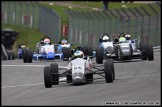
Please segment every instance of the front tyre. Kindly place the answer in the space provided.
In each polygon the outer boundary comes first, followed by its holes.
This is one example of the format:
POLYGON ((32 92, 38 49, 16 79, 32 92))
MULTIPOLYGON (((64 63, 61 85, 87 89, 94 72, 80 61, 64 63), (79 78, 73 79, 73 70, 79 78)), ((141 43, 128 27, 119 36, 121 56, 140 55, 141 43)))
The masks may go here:
POLYGON ((147 60, 147 45, 143 44, 141 44, 141 45, 140 49, 141 47, 142 56, 142 60, 147 60))
POLYGON ((63 61, 67 61, 69 58, 70 56, 71 58, 71 49, 69 48, 63 47, 62 49, 63 57, 63 61))
POLYGON ((101 64, 103 63, 103 48, 99 47, 96 49, 96 63, 101 64))
POLYGON ((153 47, 152 45, 148 45, 148 60, 150 61, 154 60, 154 56, 153 47))
POLYGON ((33 55, 32 50, 28 49, 28 63, 32 63, 32 61, 33 55))
POLYGON ((104 69, 106 82, 108 83, 112 83, 113 81, 113 67, 112 69, 113 64, 113 60, 111 59, 107 59, 104 64, 104 69))
POLYGON ((52 63, 50 64, 52 76, 52 85, 58 85, 59 83, 59 77, 58 68, 58 64, 56 63, 52 63))
POLYGON ((23 49, 22 52, 23 58, 23 62, 25 63, 29 62, 27 61, 28 59, 28 50, 27 49, 23 49))
POLYGON ((46 88, 51 88, 52 87, 52 83, 51 72, 51 67, 50 66, 46 66, 45 68, 44 66, 44 83, 46 88))

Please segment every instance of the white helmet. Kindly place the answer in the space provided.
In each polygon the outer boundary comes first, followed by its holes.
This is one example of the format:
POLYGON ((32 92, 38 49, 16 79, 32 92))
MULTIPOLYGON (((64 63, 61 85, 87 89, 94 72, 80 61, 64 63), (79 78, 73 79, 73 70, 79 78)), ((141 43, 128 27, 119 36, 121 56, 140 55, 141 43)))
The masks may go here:
POLYGON ((102 39, 103 42, 105 42, 109 41, 109 37, 108 36, 104 36, 102 39))
POLYGON ((128 35, 125 35, 126 40, 130 40, 131 36, 132 35, 126 34, 128 35))
POLYGON ((75 58, 83 58, 84 57, 84 53, 82 51, 78 50, 74 53, 75 58))

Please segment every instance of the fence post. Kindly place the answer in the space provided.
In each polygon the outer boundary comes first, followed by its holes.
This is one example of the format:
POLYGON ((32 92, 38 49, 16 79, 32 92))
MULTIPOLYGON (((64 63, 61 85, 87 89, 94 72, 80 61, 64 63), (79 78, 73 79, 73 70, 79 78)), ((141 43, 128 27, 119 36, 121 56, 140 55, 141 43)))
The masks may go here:
POLYGON ((150 14, 142 7, 141 7, 146 14, 147 14, 148 18, 148 41, 150 41, 150 14))
MULTIPOLYGON (((155 36, 157 39, 158 40, 155 39, 155 44, 156 46, 160 44, 158 43, 160 39, 161 40, 162 39, 158 38, 158 24, 161 24, 157 21, 159 21, 159 16, 157 11, 153 8, 151 4, 149 4, 149 6, 156 14, 156 31, 155 36)), ((160 6, 161 6, 161 5, 160 4, 160 6)), ((159 35, 159 37, 160 37, 160 36, 159 35)))
POLYGON ((18 4, 19 2, 20 10, 20 26, 22 26, 22 4, 19 0, 18 4))
POLYGON ((118 30, 117 23, 118 18, 116 16, 110 9, 109 11, 111 15, 112 13, 112 15, 116 20, 115 28, 115 32, 116 34, 118 30))
POLYGON ((16 3, 14 1, 13 6, 14 4, 13 9, 14 7, 13 12, 13 18, 12 16, 13 20, 13 23, 11 24, 15 24, 15 20, 16 12, 16 3))
POLYGON ((124 30, 124 17, 116 8, 115 10, 119 15, 122 22, 122 33, 124 30))
POLYGON ((140 42, 146 42, 144 41, 143 40, 144 35, 143 34, 144 30, 143 32, 144 28, 144 17, 136 7, 135 6, 135 10, 142 18, 142 26, 141 35, 142 41, 140 42))
POLYGON ((135 16, 136 23, 135 21, 136 28, 135 26, 136 30, 135 29, 136 34, 135 34, 137 37, 138 33, 138 29, 137 31, 138 23, 138 15, 130 8, 129 7, 130 12, 135 16))
POLYGON ((125 14, 126 14, 128 19, 127 18, 128 21, 127 32, 130 32, 130 17, 125 10, 125 8, 122 9, 125 14))

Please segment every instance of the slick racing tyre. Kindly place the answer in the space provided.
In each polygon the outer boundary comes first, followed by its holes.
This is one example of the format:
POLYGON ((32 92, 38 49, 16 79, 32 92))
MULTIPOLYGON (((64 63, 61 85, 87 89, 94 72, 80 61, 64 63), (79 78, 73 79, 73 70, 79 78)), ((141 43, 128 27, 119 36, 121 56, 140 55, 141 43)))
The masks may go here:
POLYGON ((52 86, 51 72, 51 67, 50 66, 46 66, 45 68, 44 66, 44 84, 46 88, 51 88, 52 86))
POLYGON ((59 83, 59 77, 58 68, 58 64, 56 63, 52 63, 50 64, 52 76, 52 85, 58 85, 59 83))
POLYGON ((28 55, 28 50, 27 49, 23 49, 22 51, 23 57, 23 62, 26 63, 27 63, 28 55))
POLYGON ((23 55, 23 59, 24 63, 32 63, 32 56, 33 58, 32 50, 28 49, 23 49, 22 53, 23 55))
POLYGON ((88 56, 86 55, 91 56, 93 55, 92 47, 88 46, 83 46, 83 49, 84 55, 88 56))
POLYGON ((153 47, 152 45, 148 45, 148 59, 149 61, 153 61, 154 60, 154 56, 153 47))
POLYGON ((112 68, 113 64, 113 60, 111 59, 107 59, 104 64, 104 69, 106 82, 108 83, 112 83, 113 81, 113 66, 112 68))
POLYGON ((142 53, 142 60, 147 60, 147 45, 143 44, 142 43, 140 48, 142 53))
POLYGON ((103 48, 99 47, 96 49, 96 63, 101 64, 103 63, 103 48))
POLYGON ((28 63, 32 63, 32 56, 33 58, 32 50, 28 49, 28 63))
POLYGON ((64 55, 63 60, 63 61, 67 61, 69 58, 70 56, 71 58, 71 49, 69 48, 63 47, 62 49, 63 57, 64 55))

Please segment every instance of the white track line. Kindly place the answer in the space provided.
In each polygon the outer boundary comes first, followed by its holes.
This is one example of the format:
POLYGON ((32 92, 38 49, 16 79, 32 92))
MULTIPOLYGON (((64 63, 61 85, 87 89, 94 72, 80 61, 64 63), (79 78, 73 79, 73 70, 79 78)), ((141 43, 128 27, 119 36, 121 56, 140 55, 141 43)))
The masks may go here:
POLYGON ((21 87, 28 86, 37 85, 44 84, 42 83, 37 83, 35 84, 29 84, 21 85, 9 86, 5 86, 1 88, 8 88, 21 87))
MULTIPOLYGON (((3 67, 23 67, 21 66, 26 67, 44 67, 48 65, 0 65, 3 67)), ((60 68, 65 68, 66 69, 68 67, 62 66, 57 66, 60 68)))
MULTIPOLYGON (((9 86, 5 86, 1 88, 12 88, 19 87, 32 86, 41 85, 45 83, 36 83, 34 84, 27 84, 21 85, 9 86)), ((60 79, 59 80, 59 81, 63 81, 67 79, 65 77, 60 79)))

